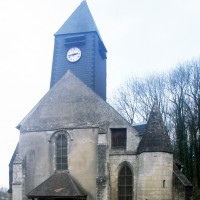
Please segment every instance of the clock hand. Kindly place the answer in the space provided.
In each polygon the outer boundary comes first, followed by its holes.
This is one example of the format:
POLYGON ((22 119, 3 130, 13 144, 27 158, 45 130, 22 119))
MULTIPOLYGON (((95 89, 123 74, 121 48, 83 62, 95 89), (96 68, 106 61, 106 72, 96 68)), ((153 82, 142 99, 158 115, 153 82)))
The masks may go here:
POLYGON ((70 57, 78 54, 79 53, 74 53, 72 54, 67 55, 70 57))

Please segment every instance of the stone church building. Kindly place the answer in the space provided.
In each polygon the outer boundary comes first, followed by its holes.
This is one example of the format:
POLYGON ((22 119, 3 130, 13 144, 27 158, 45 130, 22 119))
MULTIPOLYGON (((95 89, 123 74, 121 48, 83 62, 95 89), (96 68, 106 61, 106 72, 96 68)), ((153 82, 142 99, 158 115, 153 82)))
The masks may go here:
POLYGON ((106 67, 107 51, 87 4, 84 0, 55 34, 55 42, 51 77, 49 90, 17 126, 20 133, 19 142, 9 164, 10 185, 9 192, 12 200, 97 200, 191 200, 192 185, 181 172, 180 166, 173 161, 173 150, 162 120, 158 105, 155 103, 150 114, 147 124, 133 126, 129 123, 115 110, 106 102, 106 67))

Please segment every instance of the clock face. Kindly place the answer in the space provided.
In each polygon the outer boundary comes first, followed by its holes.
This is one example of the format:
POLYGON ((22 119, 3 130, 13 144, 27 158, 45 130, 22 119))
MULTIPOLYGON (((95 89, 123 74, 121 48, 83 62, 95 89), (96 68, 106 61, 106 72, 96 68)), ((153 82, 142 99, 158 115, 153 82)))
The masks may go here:
POLYGON ((70 48, 67 53, 67 56, 66 56, 69 62, 74 62, 78 61, 81 57, 81 50, 79 48, 75 47, 71 48, 70 48))

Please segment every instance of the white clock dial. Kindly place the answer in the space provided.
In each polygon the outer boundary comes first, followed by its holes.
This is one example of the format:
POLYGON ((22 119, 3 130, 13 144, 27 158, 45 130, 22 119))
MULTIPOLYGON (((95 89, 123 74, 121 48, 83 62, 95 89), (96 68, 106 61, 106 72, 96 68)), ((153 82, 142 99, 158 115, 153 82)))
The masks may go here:
POLYGON ((75 47, 71 48, 70 48, 67 53, 67 58, 69 62, 74 62, 78 61, 81 57, 81 50, 79 48, 75 47))

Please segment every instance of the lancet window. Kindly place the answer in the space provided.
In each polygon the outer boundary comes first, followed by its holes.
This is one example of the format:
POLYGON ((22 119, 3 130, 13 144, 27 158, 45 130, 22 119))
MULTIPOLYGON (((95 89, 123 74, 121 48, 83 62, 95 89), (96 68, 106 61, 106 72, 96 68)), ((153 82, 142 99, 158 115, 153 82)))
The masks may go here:
POLYGON ((119 172, 118 179, 118 199, 121 200, 132 200, 133 198, 133 175, 131 170, 128 165, 124 165, 119 172))
POLYGON ((60 136, 59 134, 56 140, 56 169, 59 170, 67 170, 68 168, 68 163, 67 159, 68 161, 67 154, 67 138, 64 134, 60 134, 60 136))

